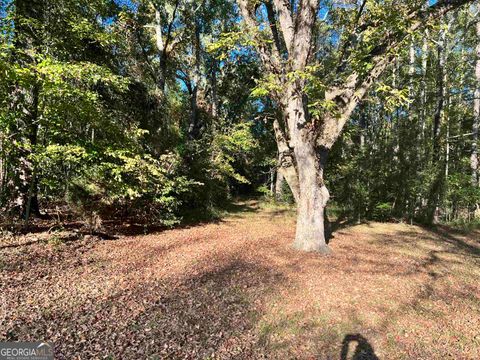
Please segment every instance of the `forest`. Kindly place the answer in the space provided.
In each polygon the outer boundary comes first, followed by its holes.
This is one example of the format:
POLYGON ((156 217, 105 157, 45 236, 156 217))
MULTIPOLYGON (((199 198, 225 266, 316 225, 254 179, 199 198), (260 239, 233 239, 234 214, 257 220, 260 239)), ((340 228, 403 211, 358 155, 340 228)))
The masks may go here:
POLYGON ((56 359, 439 359, 480 359, 480 174, 479 151, 480 99, 480 1, 467 0, 0 0, 0 345, 23 341, 51 343, 56 359))

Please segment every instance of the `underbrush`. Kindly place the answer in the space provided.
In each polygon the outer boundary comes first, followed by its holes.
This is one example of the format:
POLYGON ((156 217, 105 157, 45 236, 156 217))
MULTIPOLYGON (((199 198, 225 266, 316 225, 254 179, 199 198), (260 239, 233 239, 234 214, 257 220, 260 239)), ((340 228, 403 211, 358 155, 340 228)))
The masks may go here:
POLYGON ((467 233, 480 229, 480 218, 476 218, 471 220, 465 219, 459 219, 449 222, 445 224, 455 230, 467 233))

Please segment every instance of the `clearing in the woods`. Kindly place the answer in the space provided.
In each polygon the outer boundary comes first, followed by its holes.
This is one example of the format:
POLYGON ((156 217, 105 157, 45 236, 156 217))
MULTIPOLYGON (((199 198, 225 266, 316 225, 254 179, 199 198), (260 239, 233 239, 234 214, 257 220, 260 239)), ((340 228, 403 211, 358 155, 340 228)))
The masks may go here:
POLYGON ((165 358, 236 359, 272 358, 277 359, 480 359, 480 258, 479 233, 462 234, 442 229, 426 229, 411 225, 372 223, 338 229, 330 244, 334 254, 327 257, 295 251, 290 247, 295 231, 295 218, 291 210, 259 206, 255 201, 236 205, 236 210, 217 222, 142 235, 122 229, 115 240, 103 240, 93 237, 64 239, 69 234, 38 232, 14 238, 4 237, 0 244, 0 279, 2 306, 0 340, 36 341, 40 339, 54 342, 58 359, 161 359, 165 358))

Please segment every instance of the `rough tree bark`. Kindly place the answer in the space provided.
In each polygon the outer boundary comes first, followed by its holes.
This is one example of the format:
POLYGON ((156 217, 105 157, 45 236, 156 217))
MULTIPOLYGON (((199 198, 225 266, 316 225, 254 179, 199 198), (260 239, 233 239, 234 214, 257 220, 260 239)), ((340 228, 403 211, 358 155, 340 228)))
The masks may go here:
POLYGON ((167 52, 165 46, 164 39, 163 41, 162 27, 161 14, 159 10, 155 7, 155 23, 156 43, 157 49, 159 53, 159 70, 157 82, 158 82, 158 88, 161 94, 163 95, 165 91, 166 81, 167 59, 167 52))
POLYGON ((190 139, 197 139, 200 135, 201 131, 201 127, 199 115, 198 97, 199 93, 200 74, 201 60, 201 30, 199 20, 197 16, 194 21, 195 26, 194 29, 194 42, 193 47, 194 57, 195 61, 194 68, 192 79, 191 92, 191 97, 190 101, 191 105, 190 121, 189 128, 188 132, 190 139))
MULTIPOLYGON (((368 72, 360 74, 354 72, 346 74, 340 73, 339 77, 346 75, 345 84, 328 87, 325 93, 325 100, 332 102, 336 105, 336 113, 326 113, 321 118, 309 116, 308 107, 308 99, 304 89, 307 81, 303 79, 289 79, 288 74, 305 70, 311 59, 311 50, 314 36, 313 32, 318 12, 319 0, 302 0, 292 9, 288 0, 272 0, 267 2, 267 9, 273 41, 266 42, 258 36, 258 31, 253 31, 252 36, 256 37, 256 49, 267 73, 274 75, 282 85, 282 92, 270 94, 278 104, 283 115, 284 125, 275 120, 274 127, 280 158, 280 168, 296 199, 297 205, 297 224, 294 245, 297 249, 325 253, 330 252, 326 242, 324 221, 325 207, 329 199, 329 194, 324 181, 324 172, 329 152, 358 103, 362 100, 373 83, 391 62, 393 58, 390 50, 399 46, 410 32, 419 30, 428 19, 440 16, 470 1, 466 0, 440 0, 429 8, 414 9, 408 16, 409 31, 388 32, 366 58, 371 64, 368 72)), ((248 28, 258 30, 256 11, 261 4, 247 0, 237 0, 243 18, 248 28)), ((356 20, 357 30, 370 28, 372 24, 360 24, 361 13, 364 9, 364 1, 356 20)), ((338 66, 340 72, 345 71, 345 66, 338 66)), ((342 51, 348 57, 349 50, 342 51)))
MULTIPOLYGON (((25 165, 21 169, 21 174, 22 184, 23 184, 21 205, 22 217, 28 222, 32 214, 38 216, 40 215, 38 198, 38 185, 37 170, 29 157, 31 154, 31 149, 27 149, 24 153, 25 156, 20 159, 21 163, 25 165)), ((31 148, 37 146, 38 138, 38 132, 39 128, 38 123, 38 118, 39 92, 40 88, 38 82, 35 82, 32 88, 28 90, 27 100, 28 104, 28 112, 26 115, 27 131, 27 138, 31 148)))
MULTIPOLYGON (((38 182, 34 165, 31 158, 32 150, 37 144, 39 126, 38 122, 40 85, 36 77, 28 84, 21 85, 17 83, 13 85, 11 106, 12 110, 17 116, 16 126, 14 132, 20 145, 18 149, 18 165, 14 171, 15 175, 14 204, 18 210, 18 215, 28 221, 31 214, 40 215, 38 201, 38 182)), ((15 56, 18 63, 28 67, 36 64, 36 59, 28 52, 35 52, 42 42, 42 34, 33 26, 24 21, 25 19, 43 21, 43 1, 37 1, 16 0, 15 5, 15 36, 14 40, 16 51, 15 56)))
POLYGON ((427 76, 428 48, 428 40, 426 36, 423 39, 422 49, 421 64, 421 75, 422 75, 420 87, 421 89, 420 99, 421 103, 420 104, 421 108, 420 112, 421 122, 421 132, 420 134, 422 141, 425 137, 426 121, 427 111, 426 107, 427 103, 426 80, 427 76))
MULTIPOLYGON (((415 64, 415 48, 414 39, 413 36, 409 46, 409 84, 408 89, 409 99, 411 100, 413 99, 414 89, 415 64)), ((409 109, 410 107, 410 102, 408 105, 409 109)))
POLYGON ((447 124, 447 111, 449 99, 448 84, 448 72, 446 68, 446 61, 448 54, 448 46, 447 35, 453 21, 453 16, 445 25, 447 26, 441 31, 437 46, 438 63, 437 64, 437 104, 434 115, 433 132, 432 136, 433 140, 433 151, 430 155, 430 162, 436 171, 434 180, 430 187, 426 212, 426 221, 431 224, 439 222, 439 204, 442 197, 442 193, 443 185, 446 179, 444 168, 440 162, 441 133, 440 132, 442 124, 447 124))
MULTIPOLYGON (((474 106, 473 113, 474 111, 474 118, 472 128, 473 139, 472 144, 472 150, 470 164, 471 164, 472 178, 472 183, 475 187, 479 185, 478 162, 478 136, 480 120, 480 20, 477 19, 476 28, 476 38, 477 42, 476 49, 475 76, 474 106)), ((477 14, 480 13, 480 3, 477 7, 477 14)))
MULTIPOLYGON (((479 129, 480 123, 480 21, 478 18, 478 14, 480 14, 480 4, 477 4, 476 11, 477 9, 476 36, 476 42, 477 40, 476 49, 475 72, 475 87, 474 94, 473 113, 474 117, 472 125, 472 145, 470 162, 472 185, 477 188, 480 184, 478 151, 479 129)), ((480 212, 480 204, 475 204, 474 216, 478 216, 480 212)))
MULTIPOLYGON (((218 64, 216 59, 212 57, 211 74, 210 78, 211 94, 211 114, 213 118, 219 117, 218 116, 219 104, 218 93, 217 74, 218 68, 218 64)), ((216 122, 213 122, 213 128, 215 123, 216 122)))
POLYGON ((448 53, 447 52, 447 35, 453 21, 449 21, 447 27, 441 31, 440 37, 437 43, 438 64, 437 71, 437 105, 434 116, 433 139, 433 155, 432 160, 434 161, 438 159, 440 147, 440 131, 442 120, 445 115, 445 106, 447 94, 447 79, 448 73, 445 67, 448 53))
POLYGON ((274 193, 274 197, 276 201, 281 201, 283 197, 283 191, 284 177, 281 171, 280 172, 278 166, 277 168, 275 180, 274 193))
POLYGON ((285 135, 279 124, 278 120, 274 120, 273 124, 279 155, 278 165, 279 169, 278 170, 282 175, 285 180, 289 186, 291 190, 294 197, 296 203, 298 203, 299 197, 299 186, 298 177, 294 155, 292 150, 289 146, 285 135))

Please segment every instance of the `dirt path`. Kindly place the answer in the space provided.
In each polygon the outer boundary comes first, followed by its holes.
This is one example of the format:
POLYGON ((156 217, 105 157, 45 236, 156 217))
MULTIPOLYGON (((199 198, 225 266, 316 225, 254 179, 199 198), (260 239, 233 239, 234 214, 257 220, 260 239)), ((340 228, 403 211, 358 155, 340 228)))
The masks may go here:
POLYGON ((346 228, 337 232, 331 244, 334 254, 326 258, 294 251, 289 246, 294 234, 294 219, 290 211, 260 208, 250 202, 220 222, 146 235, 126 236, 110 241, 90 239, 63 243, 55 241, 38 242, 39 234, 31 234, 21 241, 29 245, 12 246, 4 240, 0 244, 0 297, 5 301, 3 318, 0 312, 0 340, 54 341, 58 359, 158 359, 169 358, 204 359, 208 358, 231 359, 271 358, 276 359, 480 359, 480 251, 478 234, 463 236, 442 231, 428 231, 418 227, 398 224, 372 224, 346 228))

